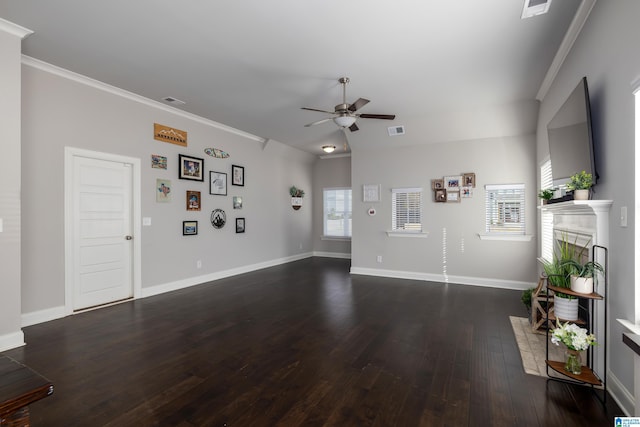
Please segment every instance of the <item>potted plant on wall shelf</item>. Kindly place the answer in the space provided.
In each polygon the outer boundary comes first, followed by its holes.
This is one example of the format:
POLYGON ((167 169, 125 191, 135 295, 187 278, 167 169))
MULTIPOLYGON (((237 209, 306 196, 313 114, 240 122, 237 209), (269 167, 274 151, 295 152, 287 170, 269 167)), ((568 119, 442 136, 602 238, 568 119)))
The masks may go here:
POLYGON ((291 198, 291 203, 294 210, 298 210, 301 208, 302 204, 302 197, 303 199, 305 193, 304 190, 296 188, 295 186, 291 186, 289 190, 289 191, 291 198))
POLYGON ((594 278, 596 272, 605 273, 604 269, 601 264, 593 261, 589 261, 583 264, 573 259, 565 262, 564 265, 567 265, 571 271, 570 276, 571 290, 575 292, 587 294, 594 292, 594 278))
POLYGON ((552 199, 554 194, 554 190, 549 188, 550 189, 541 189, 538 194, 538 196, 541 200, 543 205, 547 204, 548 200, 552 199))
POLYGON ((574 191, 574 200, 589 200, 589 191, 593 184, 593 179, 592 174, 588 173, 583 170, 582 172, 576 173, 570 177, 570 181, 567 185, 567 188, 574 191))

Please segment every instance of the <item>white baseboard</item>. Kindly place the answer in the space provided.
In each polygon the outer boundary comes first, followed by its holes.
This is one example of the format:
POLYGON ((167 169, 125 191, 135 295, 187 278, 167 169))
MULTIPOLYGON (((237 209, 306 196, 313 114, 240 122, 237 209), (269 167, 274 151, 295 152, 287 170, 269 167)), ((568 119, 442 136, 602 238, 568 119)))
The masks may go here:
POLYGON ((60 306, 33 312, 21 314, 23 315, 21 317, 22 327, 25 327, 49 321, 65 317, 67 315, 65 306, 60 306))
POLYGON ((618 379, 609 369, 607 376, 607 389, 611 396, 624 412, 626 416, 633 417, 635 412, 635 399, 633 395, 618 379))
POLYGON ((0 336, 0 352, 19 347, 25 345, 23 332, 20 329, 20 331, 0 336))
POLYGON ((319 257, 337 258, 344 259, 351 259, 351 254, 349 253, 324 252, 320 251, 314 251, 312 256, 319 257))
POLYGON ((391 270, 352 267, 350 271, 353 274, 374 276, 415 280, 439 282, 478 286, 506 289, 523 290, 536 286, 536 283, 532 282, 513 281, 501 279, 493 279, 473 277, 445 275, 439 274, 391 270))
POLYGON ((205 275, 188 278, 186 279, 145 288, 143 286, 141 298, 144 298, 169 292, 229 277, 262 269, 271 267, 311 257, 314 255, 310 252, 272 260, 255 264, 243 266, 236 268, 217 272, 205 275))

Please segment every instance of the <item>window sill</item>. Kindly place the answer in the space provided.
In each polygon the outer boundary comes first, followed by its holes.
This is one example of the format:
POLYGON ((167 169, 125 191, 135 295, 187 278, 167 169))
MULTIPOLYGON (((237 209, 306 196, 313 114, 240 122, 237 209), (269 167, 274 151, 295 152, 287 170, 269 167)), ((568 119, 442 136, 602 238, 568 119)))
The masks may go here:
POLYGON ((427 238, 428 236, 428 232, 423 232, 425 231, 420 232, 400 231, 386 231, 387 236, 392 237, 399 237, 420 238, 427 238))
POLYGON ((533 237, 533 235, 511 235, 489 234, 484 234, 478 233, 478 237, 482 240, 506 241, 524 241, 529 242, 533 237))
POLYGON ((342 241, 349 242, 351 241, 351 237, 341 236, 330 236, 322 235, 321 238, 321 240, 330 241, 342 241))

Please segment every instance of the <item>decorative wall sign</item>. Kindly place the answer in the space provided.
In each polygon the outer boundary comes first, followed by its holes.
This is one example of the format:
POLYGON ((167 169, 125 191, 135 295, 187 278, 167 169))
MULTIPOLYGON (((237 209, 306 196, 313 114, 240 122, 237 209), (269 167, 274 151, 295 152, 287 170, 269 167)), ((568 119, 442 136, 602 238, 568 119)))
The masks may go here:
POLYGON ((242 209, 243 203, 243 198, 240 196, 233 196, 233 209, 242 209))
POLYGON ((182 179, 201 181, 205 180, 204 179, 204 159, 200 158, 193 157, 181 154, 179 154, 179 178, 182 179))
POLYGON ((162 156, 153 154, 151 156, 151 167, 154 168, 167 170, 167 157, 162 156))
POLYGON ((223 209, 216 209, 212 211, 210 220, 212 225, 214 228, 219 229, 223 228, 226 223, 226 215, 223 209))
POLYGON ((183 221, 183 235, 197 235, 198 231, 198 222, 196 221, 183 221))
POLYGON ((192 191, 188 190, 186 193, 186 207, 187 211, 201 211, 201 191, 192 191))
POLYGON ((232 165, 232 185, 240 186, 244 186, 244 167, 236 165, 232 165))
POLYGON ((228 158, 230 157, 228 153, 222 150, 215 148, 205 148, 204 150, 205 154, 206 154, 215 158, 219 158, 221 159, 228 158))
POLYGON ((210 171, 210 194, 215 195, 220 195, 227 196, 227 174, 225 173, 210 171))
POLYGON ((364 184, 363 187, 363 202, 380 202, 380 184, 364 184))
POLYGON ((245 231, 245 218, 236 218, 236 233, 244 233, 245 231))
POLYGON ((157 179, 156 182, 156 202, 171 202, 171 180, 157 179))
POLYGON ((177 129, 155 123, 154 124, 154 139, 161 141, 166 142, 186 147, 187 145, 187 132, 177 129))

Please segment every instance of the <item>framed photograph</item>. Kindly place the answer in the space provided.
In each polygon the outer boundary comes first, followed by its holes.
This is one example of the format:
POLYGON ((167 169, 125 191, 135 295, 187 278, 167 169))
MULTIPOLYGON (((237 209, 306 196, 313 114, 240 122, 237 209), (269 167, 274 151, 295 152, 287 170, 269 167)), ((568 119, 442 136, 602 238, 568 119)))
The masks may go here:
POLYGON ((459 189, 462 185, 462 176, 458 175, 459 176, 445 176, 444 179, 444 185, 447 190, 455 190, 459 189))
POLYGON ((236 165, 232 165, 232 185, 239 186, 244 186, 245 179, 244 174, 244 167, 236 165))
POLYGON ((363 185, 363 202, 380 202, 380 184, 369 184, 367 185, 363 185))
POLYGON ((204 159, 200 158, 193 157, 185 155, 179 154, 179 178, 183 179, 199 181, 204 181, 204 159))
POLYGON ((431 188, 434 190, 444 189, 444 179, 432 179, 431 182, 431 188))
POLYGON ((461 189, 460 194, 461 198, 471 198, 473 194, 473 188, 469 186, 462 186, 461 189))
POLYGON ((157 179, 156 182, 156 202, 166 203, 171 201, 171 180, 157 179))
POLYGON ((183 235, 197 235, 198 233, 198 222, 196 221, 183 221, 183 235))
POLYGON ((186 211, 201 211, 201 191, 194 191, 188 190, 186 193, 186 211))
POLYGON ((243 203, 243 198, 240 196, 233 196, 233 209, 242 209, 243 203))
POLYGON ((446 189, 437 189, 435 190, 434 191, 434 198, 435 202, 438 202, 443 203, 447 201, 447 193, 446 189))
POLYGON ((244 233, 245 231, 245 218, 236 218, 236 233, 244 233))
POLYGON ((167 170, 167 157, 162 156, 153 154, 151 156, 151 167, 154 168, 167 170))
POLYGON ((210 171, 210 194, 215 195, 220 195, 227 196, 227 174, 225 173, 210 171))
POLYGON ((462 175, 462 186, 475 188, 476 186, 476 180, 475 173, 466 173, 462 175))
POLYGON ((447 203, 456 203, 460 202, 460 191, 447 191, 446 196, 447 203))

